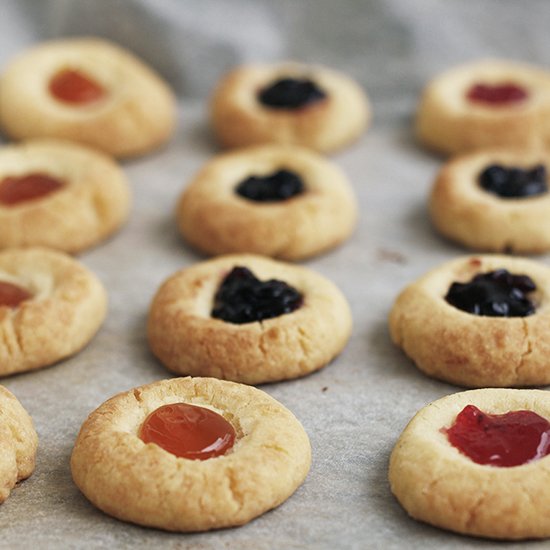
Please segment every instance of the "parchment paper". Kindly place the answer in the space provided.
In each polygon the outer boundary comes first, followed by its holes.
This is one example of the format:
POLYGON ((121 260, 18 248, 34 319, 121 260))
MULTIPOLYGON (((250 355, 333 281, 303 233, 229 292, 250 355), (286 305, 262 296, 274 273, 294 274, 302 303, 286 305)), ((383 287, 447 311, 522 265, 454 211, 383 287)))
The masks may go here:
MULTIPOLYGON (((502 548, 498 544, 455 535, 410 520, 390 494, 387 479, 388 456, 400 432, 419 407, 459 389, 424 377, 389 340, 386 318, 397 292, 427 270, 466 251, 439 239, 426 218, 426 196, 442 160, 419 149, 411 134, 411 119, 420 89, 431 76, 459 62, 486 56, 521 59, 547 67, 550 60, 550 4, 544 0, 517 3, 509 0, 388 0, 319 0, 315 1, 219 0, 0 0, 0 68, 16 53, 37 41, 68 35, 100 35, 116 41, 143 57, 169 80, 182 100, 178 133, 161 152, 123 164, 135 194, 131 220, 116 237, 79 257, 103 280, 110 294, 110 313, 100 333, 82 353, 51 368, 2 380, 33 416, 40 438, 37 468, 33 476, 18 487, 0 508, 0 548, 113 548, 152 547, 209 549, 366 548, 502 548), (304 485, 282 506, 241 528, 194 535, 171 534, 118 522, 95 509, 77 490, 70 477, 69 456, 79 427, 89 413, 110 396, 134 386, 171 376, 148 352, 144 325, 150 300, 160 283, 176 270, 201 260, 178 238, 173 213, 175 203, 186 183, 217 150, 208 128, 207 99, 218 77, 240 61, 294 59, 331 65, 354 76, 367 89, 374 106, 374 125, 358 143, 333 157, 353 182, 361 207, 360 223, 354 237, 339 249, 306 263, 340 285, 353 307, 354 334, 344 353, 326 368, 303 379, 261 387, 294 411, 305 427, 313 445, 313 467, 304 485)), ((529 544, 530 549, 548 547, 542 542, 529 544)))

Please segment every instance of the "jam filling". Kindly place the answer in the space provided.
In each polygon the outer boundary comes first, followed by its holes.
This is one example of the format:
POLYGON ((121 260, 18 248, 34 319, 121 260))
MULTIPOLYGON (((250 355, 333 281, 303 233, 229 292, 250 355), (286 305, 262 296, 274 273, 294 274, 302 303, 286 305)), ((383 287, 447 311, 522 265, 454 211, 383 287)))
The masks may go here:
POLYGON ((443 429, 450 443, 462 453, 478 464, 502 467, 509 467, 522 465, 544 457, 550 453, 550 424, 546 419, 531 411, 525 410, 514 411, 503 414, 494 415, 483 412, 473 405, 468 405, 457 415, 454 425, 447 429, 443 429))
POLYGON ((154 443, 178 457, 203 460, 223 455, 234 445, 236 435, 233 426, 221 415, 209 409, 185 403, 176 403, 159 407, 149 415, 141 426, 139 437, 146 443, 154 443))
POLYGON ((214 298, 214 307, 212 311, 212 317, 236 324, 248 323, 276 317, 294 311, 303 304, 303 296, 294 288, 282 281, 272 279, 260 282, 248 268, 237 266, 223 280, 214 298))
POLYGON ((49 87, 50 92, 56 99, 69 104, 81 105, 95 102, 103 98, 106 92, 102 86, 87 75, 80 71, 75 69, 66 69, 59 72, 50 80, 49 87))
POLYGON ((529 197, 544 194, 548 192, 546 169, 544 165, 538 165, 530 169, 525 170, 515 167, 509 168, 499 165, 490 165, 479 176, 479 182, 482 188, 503 198, 514 198, 529 197))
POLYGON ((258 95, 259 101, 266 106, 275 109, 299 109, 303 107, 309 106, 325 99, 327 95, 316 83, 308 79, 296 79, 287 77, 277 80, 261 90, 258 95))
POLYGON ((0 306, 4 306, 12 308, 17 308, 23 301, 31 299, 33 295, 25 289, 9 282, 0 281, 0 306))
POLYGON ((465 283, 454 282, 450 287, 445 299, 449 304, 459 309, 475 315, 497 317, 523 317, 535 313, 535 305, 527 298, 526 294, 537 289, 532 279, 525 275, 514 275, 503 269, 493 271, 477 275, 469 282, 465 283))
POLYGON ((506 83, 494 85, 476 83, 467 91, 467 98, 471 101, 496 106, 509 104, 523 101, 528 98, 528 93, 524 88, 512 83, 506 83))
POLYGON ((15 205, 21 202, 38 199, 58 190, 64 186, 63 182, 46 174, 38 173, 32 173, 22 176, 9 176, 0 180, 0 203, 7 205, 15 205))
POLYGON ((252 176, 244 180, 236 187, 235 192, 239 195, 250 200, 258 202, 276 202, 286 200, 304 192, 305 187, 301 178, 295 173, 291 171, 282 169, 267 176, 252 176))

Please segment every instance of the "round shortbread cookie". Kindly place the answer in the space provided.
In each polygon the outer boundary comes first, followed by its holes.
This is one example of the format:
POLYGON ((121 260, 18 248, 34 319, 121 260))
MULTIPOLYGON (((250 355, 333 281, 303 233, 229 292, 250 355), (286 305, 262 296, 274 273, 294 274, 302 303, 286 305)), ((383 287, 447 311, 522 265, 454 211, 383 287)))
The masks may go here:
POLYGON ((181 196, 177 211, 179 230, 190 244, 210 254, 237 253, 253 253, 291 260, 298 260, 320 253, 337 245, 350 236, 356 224, 357 208, 353 191, 345 176, 338 167, 309 150, 301 148, 267 145, 218 156, 203 168, 181 196), (238 187, 251 178, 267 178, 281 171, 290 172, 291 177, 298 176, 303 185, 303 191, 290 198, 260 202, 237 194, 238 187))
POLYGON ((389 470, 391 490, 411 517, 436 526, 465 534, 500 539, 521 539, 550 537, 550 520, 547 513, 550 503, 547 487, 550 477, 550 455, 519 466, 501 467, 476 463, 450 443, 445 432, 455 421, 457 415, 466 405, 473 405, 490 414, 501 414, 519 410, 532 411, 550 420, 550 394, 544 390, 480 389, 453 394, 438 400, 421 409, 410 422, 400 437, 391 455, 389 470))
POLYGON ((175 125, 175 99, 170 89, 155 72, 126 50, 107 41, 93 38, 73 38, 43 43, 22 53, 9 64, 0 81, 0 124, 8 135, 16 139, 47 137, 67 139, 92 146, 118 157, 125 157, 146 153, 158 147, 170 137, 175 125), (53 91, 57 82, 64 94, 80 94, 81 102, 61 100, 53 91), (86 97, 86 90, 91 87, 91 95, 86 97))
POLYGON ((550 72, 529 65, 499 60, 483 60, 456 67, 442 74, 429 83, 422 95, 416 118, 416 132, 419 139, 427 146, 443 153, 450 154, 469 151, 485 147, 498 146, 528 148, 550 144, 550 72), (525 99, 499 103, 469 100, 468 95, 475 85, 493 87, 511 85, 519 87, 526 95, 525 99))
POLYGON ((415 363, 418 368, 429 376, 467 387, 501 387, 542 385, 550 383, 550 367, 547 359, 550 354, 550 268, 542 264, 526 259, 495 255, 463 257, 450 261, 431 271, 401 292, 394 304, 389 317, 389 326, 392 339, 415 363), (495 317, 475 315, 459 309, 449 304, 444 298, 453 282, 470 282, 474 276, 503 268, 515 275, 528 275, 538 287, 529 297, 535 306, 535 313, 524 317, 495 317))
POLYGON ((48 140, 38 140, 0 148, 0 247, 35 246, 45 246, 71 253, 75 253, 95 245, 115 232, 127 218, 130 205, 130 190, 123 172, 112 159, 95 150, 66 141, 48 140), (26 195, 34 182, 24 180, 29 177, 45 177, 59 187, 34 197, 26 195), (18 195, 22 195, 24 199, 13 201, 18 195))
POLYGON ((29 477, 33 473, 35 466, 35 460, 38 443, 38 438, 31 418, 14 395, 4 387, 0 385, 0 503, 4 502, 18 482, 29 477))
POLYGON ((446 164, 439 173, 432 191, 430 201, 430 211, 433 222, 438 231, 448 238, 473 249, 498 252, 541 253, 550 249, 550 193, 546 192, 535 196, 509 198, 500 196, 483 188, 480 184, 480 175, 489 167, 495 165, 526 170, 538 166, 549 167, 548 154, 541 151, 530 151, 499 149, 494 149, 472 153, 455 158, 446 164))
POLYGON ((302 426, 289 410, 265 393, 252 387, 209 378, 179 378, 157 382, 114 396, 91 414, 82 426, 72 454, 71 465, 74 481, 87 498, 101 510, 122 520, 173 531, 200 531, 241 525, 284 502, 303 482, 310 468, 311 452, 308 438, 302 426), (226 419, 235 429, 235 443, 224 455, 204 460, 196 460, 179 457, 153 443, 144 443, 139 435, 141 427, 149 414, 164 405, 182 402, 212 410, 226 419))
POLYGON ((88 343, 98 330, 106 314, 107 302, 106 292, 97 277, 80 263, 65 254, 46 249, 30 248, 26 249, 11 249, 0 252, 0 286, 6 287, 6 297, 23 294, 23 300, 10 306, 0 300, 0 375, 3 376, 47 366, 76 353, 88 343))
POLYGON ((238 67, 225 76, 218 85, 212 99, 212 123, 219 141, 226 147, 236 147, 268 143, 297 144, 323 152, 329 152, 341 148, 357 139, 365 130, 370 120, 370 107, 366 94, 356 82, 340 72, 322 66, 310 66, 297 63, 283 63, 271 65, 248 65, 238 67), (283 79, 302 82, 306 80, 314 84, 324 97, 303 105, 292 107, 266 105, 259 100, 262 92, 283 79))
POLYGON ((341 352, 350 337, 352 325, 350 308, 345 298, 335 285, 322 276, 306 268, 251 255, 229 255, 202 262, 177 272, 162 285, 153 299, 148 318, 148 340, 153 352, 167 368, 181 374, 208 376, 253 384, 296 378, 322 368, 341 352), (237 266, 248 268, 262 282, 274 279, 287 283, 302 295, 302 305, 291 312, 257 321, 238 324, 212 317, 216 294, 224 278, 237 266))

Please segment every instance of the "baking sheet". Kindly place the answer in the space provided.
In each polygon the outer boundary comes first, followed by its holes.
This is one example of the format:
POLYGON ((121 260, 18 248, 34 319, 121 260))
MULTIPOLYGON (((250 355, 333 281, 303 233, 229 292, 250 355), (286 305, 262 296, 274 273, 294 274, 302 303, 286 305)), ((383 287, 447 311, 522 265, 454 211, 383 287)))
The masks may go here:
MULTIPOLYGON (((174 85, 181 103, 178 133, 161 152, 123 164, 134 191, 134 205, 130 221, 116 237, 79 258, 103 280, 110 297, 110 313, 100 333, 82 353, 51 368, 3 380, 33 416, 41 440, 35 474, 17 488, 0 509, 0 548, 152 547, 212 549, 327 548, 495 548, 503 545, 451 534, 410 520, 392 497, 387 482, 387 459, 399 434, 413 414, 427 403, 458 389, 422 376, 389 340, 386 318, 395 296, 407 284, 432 267, 465 252, 434 235, 426 216, 426 196, 441 160, 419 149, 411 136, 411 118, 420 88, 430 76, 463 60, 490 56, 516 58, 547 66, 550 59, 549 2, 539 1, 480 0, 476 2, 423 0, 356 1, 148 0, 0 0, 0 68, 14 54, 38 40, 70 35, 102 35, 129 47, 159 70, 174 85), (243 527, 203 534, 170 534, 123 523, 104 515, 87 502, 71 481, 69 459, 74 439, 87 414, 116 392, 171 376, 149 353, 145 337, 146 310, 157 287, 170 273, 201 260, 180 239, 175 228, 174 205, 185 184, 217 150, 208 128, 206 100, 219 75, 241 61, 296 59, 335 66, 357 78, 369 93, 374 105, 374 125, 359 142, 332 158, 350 176, 361 206, 360 224, 352 239, 339 249, 305 263, 338 283, 351 303, 354 319, 353 337, 342 355, 326 368, 300 380, 261 386, 295 413, 309 433, 313 448, 313 467, 304 485, 284 505, 243 527)), ((533 542, 529 548, 546 548, 546 542, 533 542)))

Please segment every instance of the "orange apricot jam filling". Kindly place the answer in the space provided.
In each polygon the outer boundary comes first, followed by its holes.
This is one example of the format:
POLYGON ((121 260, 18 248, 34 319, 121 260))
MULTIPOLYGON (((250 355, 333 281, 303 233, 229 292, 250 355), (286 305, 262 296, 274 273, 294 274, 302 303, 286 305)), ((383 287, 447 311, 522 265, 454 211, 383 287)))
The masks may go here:
POLYGON ((49 91, 55 98, 63 102, 76 105, 82 105, 92 103, 101 99, 106 95, 106 91, 100 84, 84 73, 78 70, 72 69, 64 69, 53 76, 49 83, 49 91))
POLYGON ((151 413, 145 420, 140 428, 139 437, 146 443, 154 443, 178 457, 203 460, 223 455, 234 445, 236 434, 232 425, 221 415, 209 409, 185 403, 176 403, 162 406, 151 413))
POLYGON ((0 281, 0 306, 4 306, 12 308, 16 308, 24 301, 32 298, 32 294, 25 289, 17 285, 4 281, 0 281))
POLYGON ((32 173, 22 176, 8 176, 0 180, 0 203, 8 206, 31 200, 38 199, 43 197, 62 188, 65 184, 60 180, 46 174, 40 173, 32 173))

